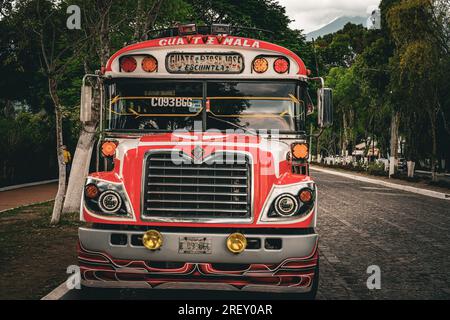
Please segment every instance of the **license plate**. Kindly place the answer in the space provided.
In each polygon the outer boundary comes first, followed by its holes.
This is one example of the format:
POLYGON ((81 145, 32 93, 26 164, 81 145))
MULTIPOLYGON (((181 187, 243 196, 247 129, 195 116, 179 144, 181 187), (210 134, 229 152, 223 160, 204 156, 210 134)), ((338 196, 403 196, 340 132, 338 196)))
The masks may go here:
POLYGON ((179 250, 178 250, 180 254, 211 254, 212 252, 212 240, 208 238, 202 237, 180 237, 179 240, 179 250))

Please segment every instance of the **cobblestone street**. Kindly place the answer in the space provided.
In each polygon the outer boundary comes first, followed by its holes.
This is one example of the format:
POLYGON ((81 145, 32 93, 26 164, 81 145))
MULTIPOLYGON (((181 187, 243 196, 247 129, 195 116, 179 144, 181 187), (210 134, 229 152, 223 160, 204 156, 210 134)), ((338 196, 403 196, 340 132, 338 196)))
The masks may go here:
POLYGON ((450 201, 436 199, 333 176, 313 171, 312 175, 319 185, 320 203, 318 230, 321 237, 320 243, 321 257, 321 275, 318 299, 450 299, 450 259, 448 255, 450 248, 450 201), (381 269, 381 290, 368 290, 366 286, 368 275, 366 271, 369 265, 378 265, 381 269))
MULTIPOLYGON (((319 185, 319 204, 318 231, 320 235, 320 282, 317 299, 450 299, 450 256, 450 202, 401 191, 312 171, 312 176, 319 185), (371 264, 381 267, 381 290, 368 290, 366 284, 368 276, 367 269, 371 264)), ((78 291, 69 292, 65 298, 70 299, 97 297, 111 298, 176 299, 247 299, 276 298, 273 294, 262 295, 207 292, 196 292, 195 296, 190 292, 133 291, 113 290, 105 291, 95 290, 86 295, 78 291)))

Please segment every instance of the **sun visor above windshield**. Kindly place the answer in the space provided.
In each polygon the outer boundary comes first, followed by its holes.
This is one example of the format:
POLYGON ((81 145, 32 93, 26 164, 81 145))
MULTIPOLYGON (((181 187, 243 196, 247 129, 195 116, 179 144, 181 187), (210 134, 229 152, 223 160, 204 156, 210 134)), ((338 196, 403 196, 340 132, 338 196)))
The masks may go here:
POLYGON ((189 36, 155 39, 131 45, 120 50, 110 58, 105 69, 105 75, 113 77, 185 78, 187 74, 191 78, 256 78, 285 78, 292 79, 307 76, 307 70, 302 60, 295 54, 289 50, 274 44, 263 41, 245 38, 228 36, 195 36, 189 36))

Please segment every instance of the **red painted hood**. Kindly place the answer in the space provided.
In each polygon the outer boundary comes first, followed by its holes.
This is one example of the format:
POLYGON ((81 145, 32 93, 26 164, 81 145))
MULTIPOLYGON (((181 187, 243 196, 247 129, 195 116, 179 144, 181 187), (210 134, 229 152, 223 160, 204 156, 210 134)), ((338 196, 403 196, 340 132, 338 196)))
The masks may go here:
MULTIPOLYGON (((309 181, 310 177, 299 175, 293 175, 290 163, 285 159, 290 145, 276 140, 270 141, 259 136, 246 134, 198 133, 169 133, 149 135, 134 139, 120 139, 116 154, 114 171, 109 173, 98 173, 90 176, 111 181, 122 181, 132 205, 136 220, 136 224, 163 225, 168 223, 150 223, 140 220, 140 214, 142 181, 145 155, 152 150, 179 150, 192 157, 194 149, 203 148, 203 159, 212 154, 224 151, 245 153, 251 160, 253 172, 252 177, 254 190, 253 211, 254 215, 253 224, 235 225, 214 225, 208 224, 208 226, 237 227, 261 227, 257 223, 266 200, 274 185, 286 185, 309 181)), ((205 226, 197 223, 173 223, 169 225, 186 226, 205 226)))

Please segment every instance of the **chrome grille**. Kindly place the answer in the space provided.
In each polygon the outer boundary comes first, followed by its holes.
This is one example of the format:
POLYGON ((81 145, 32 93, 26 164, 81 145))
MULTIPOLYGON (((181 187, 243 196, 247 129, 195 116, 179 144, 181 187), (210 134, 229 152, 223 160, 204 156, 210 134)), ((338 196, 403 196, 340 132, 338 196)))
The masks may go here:
POLYGON ((143 197, 143 217, 156 217, 181 218, 222 218, 243 219, 250 218, 251 214, 250 208, 251 204, 251 168, 247 157, 236 154, 217 154, 208 158, 206 162, 196 163, 189 157, 180 152, 179 156, 187 159, 181 163, 173 162, 170 152, 157 152, 148 154, 145 161, 143 197))

